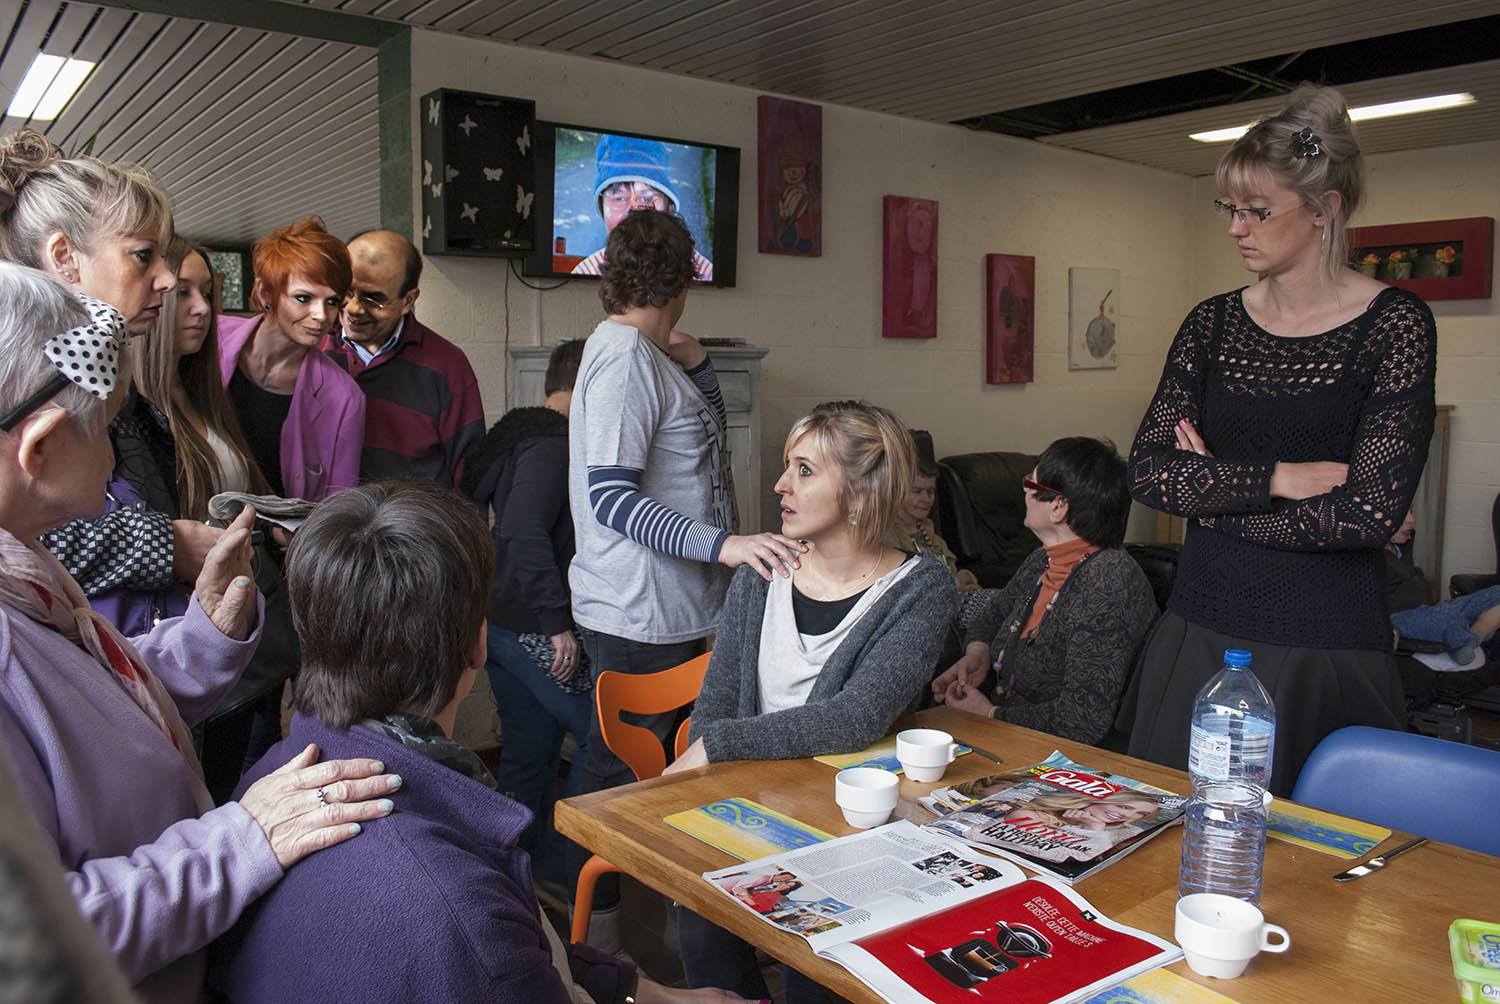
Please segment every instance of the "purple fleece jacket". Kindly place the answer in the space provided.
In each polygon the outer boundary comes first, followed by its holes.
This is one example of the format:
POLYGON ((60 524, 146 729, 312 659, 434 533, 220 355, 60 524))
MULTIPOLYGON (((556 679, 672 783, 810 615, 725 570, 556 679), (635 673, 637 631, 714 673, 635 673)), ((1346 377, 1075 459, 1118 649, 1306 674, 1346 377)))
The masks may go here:
MULTIPOLYGON (((196 1004, 203 988, 204 945, 227 929, 245 905, 281 878, 282 870, 264 833, 245 809, 235 802, 198 815, 207 793, 180 753, 102 665, 56 631, 0 603, 0 739, 27 804, 56 851, 77 904, 143 999, 154 1004, 196 1004)), ((236 680, 259 642, 259 629, 243 643, 223 636, 193 598, 183 617, 164 620, 151 633, 131 639, 191 725, 206 716, 236 680)))
MULTIPOLYGON (((530 856, 514 845, 533 815, 520 804, 403 745, 359 726, 339 731, 300 713, 293 719, 288 739, 272 748, 241 782, 243 788, 313 741, 326 759, 373 757, 403 778, 392 815, 366 823, 362 834, 299 861, 272 891, 255 903, 215 947, 209 983, 236 1004, 347 1001, 369 1004, 441 1001, 450 1004, 572 1004, 555 968, 532 884, 530 856)), ((634 966, 585 946, 569 945, 572 978, 600 1004, 621 1003, 634 985, 634 966)))

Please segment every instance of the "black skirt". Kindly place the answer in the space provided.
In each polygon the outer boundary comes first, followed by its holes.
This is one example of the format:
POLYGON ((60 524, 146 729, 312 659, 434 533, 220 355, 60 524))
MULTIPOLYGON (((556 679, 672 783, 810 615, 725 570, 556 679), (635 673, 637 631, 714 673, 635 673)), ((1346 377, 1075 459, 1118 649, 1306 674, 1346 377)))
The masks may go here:
POLYGON ((1393 654, 1381 651, 1291 647, 1231 637, 1197 625, 1170 611, 1161 617, 1147 640, 1122 703, 1116 728, 1129 735, 1128 754, 1186 771, 1191 713, 1198 691, 1222 668, 1225 649, 1238 648, 1252 652, 1252 670, 1273 699, 1277 714, 1270 791, 1279 798, 1289 796, 1302 767, 1315 746, 1330 732, 1354 724, 1405 731, 1405 702, 1393 654))

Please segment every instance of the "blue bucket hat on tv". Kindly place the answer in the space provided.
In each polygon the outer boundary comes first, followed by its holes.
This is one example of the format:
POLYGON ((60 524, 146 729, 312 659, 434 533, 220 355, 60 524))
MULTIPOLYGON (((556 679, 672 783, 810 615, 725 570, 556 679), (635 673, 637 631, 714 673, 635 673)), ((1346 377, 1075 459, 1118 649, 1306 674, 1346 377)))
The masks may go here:
POLYGON ((607 187, 620 182, 643 182, 662 192, 668 199, 674 212, 680 212, 681 200, 669 180, 669 155, 666 145, 658 141, 605 133, 596 149, 597 174, 594 195, 596 202, 607 187))

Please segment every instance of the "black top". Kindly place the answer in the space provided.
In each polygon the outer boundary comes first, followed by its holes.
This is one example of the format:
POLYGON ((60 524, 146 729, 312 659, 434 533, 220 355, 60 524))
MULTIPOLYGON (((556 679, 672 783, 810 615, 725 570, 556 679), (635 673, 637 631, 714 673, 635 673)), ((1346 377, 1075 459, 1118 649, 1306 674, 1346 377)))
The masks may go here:
POLYGON ((1329 331, 1305 338, 1276 337, 1248 316, 1239 291, 1219 295, 1198 305, 1184 321, 1168 353, 1161 382, 1137 434, 1130 456, 1131 494, 1146 506, 1190 518, 1169 608, 1191 622, 1228 635, 1290 646, 1388 650, 1392 641, 1386 617, 1381 549, 1399 525, 1412 499, 1426 459, 1434 418, 1435 323, 1426 305, 1414 294, 1388 287, 1358 317, 1329 331), (1278 462, 1336 461, 1349 463, 1348 483, 1326 494, 1301 501, 1270 498, 1270 475, 1278 462), (1174 426, 1184 416, 1198 427, 1211 457, 1177 449, 1174 426))
POLYGON ((284 495, 281 465, 281 433, 294 397, 268 391, 257 385, 236 368, 233 372, 228 388, 230 398, 252 455, 264 474, 274 495, 284 495))
POLYGON ((519 633, 554 635, 573 629, 567 571, 574 552, 574 529, 568 500, 568 419, 561 414, 545 407, 524 407, 507 412, 463 458, 462 490, 477 506, 489 506, 494 513, 495 569, 492 581, 489 619, 492 624, 519 633))
POLYGON ((842 599, 825 601, 813 599, 804 595, 793 585, 792 596, 794 619, 799 633, 815 636, 825 634, 835 629, 869 588, 842 599))

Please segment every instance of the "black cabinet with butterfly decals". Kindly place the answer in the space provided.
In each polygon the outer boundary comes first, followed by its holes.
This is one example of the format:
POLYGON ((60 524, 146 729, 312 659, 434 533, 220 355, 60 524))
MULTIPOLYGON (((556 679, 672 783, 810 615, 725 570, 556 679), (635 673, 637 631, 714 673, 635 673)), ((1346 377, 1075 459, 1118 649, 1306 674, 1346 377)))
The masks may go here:
POLYGON ((421 214, 418 224, 423 254, 522 257, 534 250, 533 222, 535 105, 534 101, 442 88, 421 97, 421 214))

